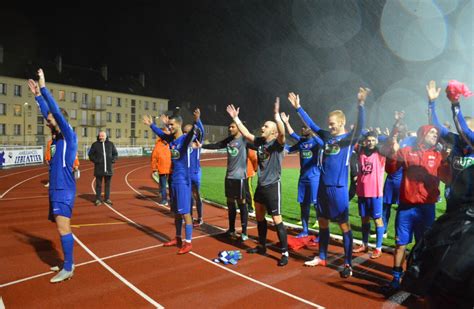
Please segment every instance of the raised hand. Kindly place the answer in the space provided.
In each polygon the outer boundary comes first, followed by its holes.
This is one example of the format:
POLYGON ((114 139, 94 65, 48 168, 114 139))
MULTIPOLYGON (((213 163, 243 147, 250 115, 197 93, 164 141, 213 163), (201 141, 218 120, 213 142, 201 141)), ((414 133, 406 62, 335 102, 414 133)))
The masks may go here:
POLYGON ((39 80, 38 79, 39 87, 42 88, 46 86, 45 83, 45 78, 43 70, 40 67, 37 72, 39 80))
POLYGON ((143 123, 148 126, 150 126, 153 122, 153 121, 152 117, 148 115, 144 115, 143 118, 143 123))
POLYGON ((200 118, 201 113, 199 108, 196 108, 193 113, 194 119, 197 122, 200 118))
POLYGON ((160 115, 160 120, 165 126, 168 125, 169 121, 169 117, 165 114, 161 114, 163 115, 160 115))
POLYGON ((394 113, 394 117, 396 121, 400 121, 404 118, 405 114, 405 112, 403 111, 395 111, 394 113))
POLYGON ((436 100, 440 94, 441 88, 436 88, 436 82, 433 80, 431 80, 426 87, 427 92, 429 100, 432 101, 436 100))
POLYGON ((372 91, 368 88, 364 88, 360 87, 359 90, 357 97, 358 97, 359 104, 362 105, 364 104, 367 97, 370 93, 372 91))
POLYGON ((195 140, 192 144, 192 148, 195 149, 203 148, 202 147, 202 143, 201 143, 197 140, 195 140))
POLYGON ((279 115, 280 104, 280 100, 279 97, 276 97, 274 105, 274 114, 278 114, 279 115))
POLYGON ((288 99, 292 105, 295 109, 300 107, 300 100, 299 95, 296 94, 292 92, 290 92, 288 96, 288 99))
POLYGON ((38 84, 34 81, 35 80, 30 79, 28 81, 28 86, 31 92, 34 96, 38 96, 41 95, 38 84))
POLYGON ((386 127, 383 133, 384 135, 389 136, 390 136, 390 130, 387 128, 386 127))
POLYGON ((231 104, 227 106, 226 110, 232 119, 233 118, 238 117, 240 108, 235 108, 233 104, 231 104))
POLYGON ((284 123, 288 123, 289 121, 290 116, 289 115, 285 115, 287 114, 283 112, 279 115, 281 115, 281 118, 284 123))

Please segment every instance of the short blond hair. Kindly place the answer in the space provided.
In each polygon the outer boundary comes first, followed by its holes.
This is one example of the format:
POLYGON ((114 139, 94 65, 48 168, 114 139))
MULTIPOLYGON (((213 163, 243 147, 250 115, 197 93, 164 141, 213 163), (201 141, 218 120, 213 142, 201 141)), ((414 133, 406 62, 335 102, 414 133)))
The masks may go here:
POLYGON ((334 116, 340 121, 344 123, 346 122, 346 118, 344 112, 341 110, 335 110, 331 112, 330 112, 328 116, 328 118, 334 116))

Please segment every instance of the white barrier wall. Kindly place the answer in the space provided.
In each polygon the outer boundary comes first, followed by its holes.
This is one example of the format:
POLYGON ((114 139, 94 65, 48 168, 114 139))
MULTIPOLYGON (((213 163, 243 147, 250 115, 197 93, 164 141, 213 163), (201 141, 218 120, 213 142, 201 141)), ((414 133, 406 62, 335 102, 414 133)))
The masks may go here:
POLYGON ((5 167, 20 166, 34 164, 42 164, 44 159, 44 151, 42 146, 31 146, 27 147, 21 146, 0 146, 0 167, 5 167))

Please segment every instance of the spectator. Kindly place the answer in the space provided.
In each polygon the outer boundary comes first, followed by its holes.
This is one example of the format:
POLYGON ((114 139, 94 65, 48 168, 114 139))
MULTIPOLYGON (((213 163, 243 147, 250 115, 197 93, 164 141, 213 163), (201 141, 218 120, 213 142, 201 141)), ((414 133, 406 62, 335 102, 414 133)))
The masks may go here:
POLYGON ((112 202, 110 199, 110 192, 111 178, 113 174, 112 164, 117 160, 118 154, 116 149, 113 143, 109 141, 108 137, 104 131, 100 131, 96 142, 93 143, 88 153, 89 159, 95 164, 94 175, 96 178, 96 196, 95 205, 98 206, 102 203, 101 197, 102 187, 102 180, 104 179, 105 186, 104 193, 104 202, 112 206, 112 202))

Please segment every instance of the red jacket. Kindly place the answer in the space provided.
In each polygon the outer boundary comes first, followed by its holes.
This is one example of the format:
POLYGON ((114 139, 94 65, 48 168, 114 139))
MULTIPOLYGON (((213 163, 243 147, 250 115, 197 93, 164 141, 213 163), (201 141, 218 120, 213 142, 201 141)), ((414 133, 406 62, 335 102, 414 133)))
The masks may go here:
POLYGON ((417 134, 418 137, 416 146, 408 146, 399 150, 387 158, 386 165, 386 169, 387 173, 395 173, 400 167, 404 168, 400 190, 400 204, 432 204, 436 203, 440 194, 439 187, 440 180, 446 181, 449 173, 449 165, 443 159, 442 154, 433 147, 426 149, 422 141, 430 129, 435 127, 428 125, 420 127, 417 134))

